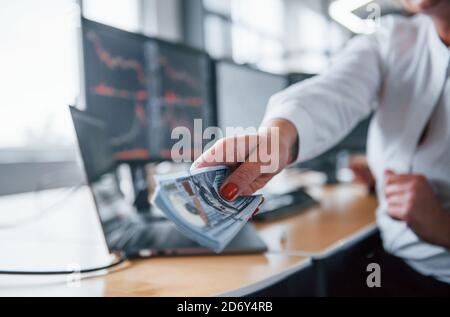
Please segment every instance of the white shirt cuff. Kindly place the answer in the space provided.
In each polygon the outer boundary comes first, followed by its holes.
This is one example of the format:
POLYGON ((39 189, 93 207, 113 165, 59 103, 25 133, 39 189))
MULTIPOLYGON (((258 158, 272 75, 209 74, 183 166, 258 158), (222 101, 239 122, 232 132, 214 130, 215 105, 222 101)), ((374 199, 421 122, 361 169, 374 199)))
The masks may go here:
POLYGON ((267 109, 263 122, 265 122, 271 119, 279 118, 287 120, 291 122, 296 127, 299 139, 299 148, 298 155, 295 162, 296 163, 310 159, 314 157, 314 152, 316 147, 316 134, 313 121, 309 113, 305 108, 300 106, 295 102, 286 102, 286 103, 270 106, 267 109))

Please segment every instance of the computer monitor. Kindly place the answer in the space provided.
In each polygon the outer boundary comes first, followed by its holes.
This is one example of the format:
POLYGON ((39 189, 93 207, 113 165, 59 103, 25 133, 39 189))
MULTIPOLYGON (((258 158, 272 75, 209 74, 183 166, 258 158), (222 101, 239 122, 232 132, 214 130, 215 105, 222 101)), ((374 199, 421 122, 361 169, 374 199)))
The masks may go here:
MULTIPOLYGON (((106 122, 110 142, 116 161, 141 162, 171 160, 171 148, 179 139, 172 139, 172 130, 177 127, 188 127, 193 140, 202 140, 202 135, 197 135, 194 139, 194 119, 202 119, 202 131, 207 127, 215 124, 212 83, 212 61, 206 53, 183 45, 172 43, 117 29, 91 21, 82 19, 82 28, 86 105, 87 111, 106 122)), ((204 142, 192 144, 201 147, 204 142)))
POLYGON ((178 44, 157 40, 153 40, 146 43, 146 57, 148 61, 149 77, 152 82, 149 101, 150 113, 150 129, 152 152, 164 160, 170 160, 172 146, 180 140, 172 138, 172 130, 177 127, 185 127, 189 129, 192 142, 196 136, 199 143, 191 142, 192 146, 199 148, 203 145, 202 136, 204 129, 215 124, 215 119, 212 88, 211 60, 207 54, 201 51, 178 44), (194 131, 194 119, 202 119, 202 130, 194 131))
POLYGON ((148 131, 147 108, 148 94, 151 84, 146 72, 146 62, 144 49, 146 38, 140 35, 120 30, 85 19, 82 19, 82 30, 84 77, 86 108, 88 112, 106 123, 108 141, 114 151, 114 158, 118 161, 146 161, 151 159, 148 131))
POLYGON ((271 96, 285 88, 288 85, 286 76, 277 75, 254 69, 248 66, 240 65, 227 61, 219 61, 216 65, 217 108, 219 127, 225 129, 228 127, 258 128, 263 119, 268 102, 271 96))

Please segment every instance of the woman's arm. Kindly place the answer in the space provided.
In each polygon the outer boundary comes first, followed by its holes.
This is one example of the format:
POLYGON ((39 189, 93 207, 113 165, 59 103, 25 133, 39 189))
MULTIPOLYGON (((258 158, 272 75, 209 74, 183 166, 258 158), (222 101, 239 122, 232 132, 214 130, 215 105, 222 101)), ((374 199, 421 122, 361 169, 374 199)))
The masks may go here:
POLYGON ((275 137, 264 129, 258 132, 256 145, 236 146, 241 141, 252 143, 248 136, 223 138, 219 141, 193 164, 193 169, 197 168, 224 164, 231 167, 232 172, 221 188, 222 197, 231 200, 238 196, 251 194, 262 187, 275 175, 289 164, 296 162, 299 157, 306 160, 321 153, 344 137, 358 122, 372 111, 373 102, 376 98, 382 82, 381 59, 377 36, 373 35, 354 39, 336 59, 333 67, 324 74, 295 85, 271 98, 262 126, 276 132, 275 137), (249 159, 260 152, 271 152, 270 163, 256 155, 257 161, 249 159), (268 172, 265 168, 269 164, 276 166, 268 172))
POLYGON ((276 118, 281 118, 291 121, 298 131, 300 146, 299 156, 297 160, 308 160, 324 152, 336 144, 349 133, 354 126, 373 111, 375 102, 378 98, 383 76, 381 51, 379 42, 381 35, 364 36, 353 39, 341 53, 335 58, 332 66, 323 74, 295 85, 273 96, 270 100, 264 121, 276 118))

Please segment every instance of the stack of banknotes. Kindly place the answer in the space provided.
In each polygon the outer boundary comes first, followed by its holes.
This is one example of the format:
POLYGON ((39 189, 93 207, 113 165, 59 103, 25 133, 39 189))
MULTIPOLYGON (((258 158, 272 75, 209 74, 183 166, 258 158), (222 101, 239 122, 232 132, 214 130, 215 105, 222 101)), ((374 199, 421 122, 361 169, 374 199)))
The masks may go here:
POLYGON ((153 202, 170 220, 174 222, 179 231, 189 238, 210 249, 219 254, 244 226, 261 203, 263 199, 261 195, 241 196, 232 201, 223 200, 219 192, 220 186, 229 173, 228 167, 218 166, 174 174, 157 176, 156 178, 157 186, 153 202))

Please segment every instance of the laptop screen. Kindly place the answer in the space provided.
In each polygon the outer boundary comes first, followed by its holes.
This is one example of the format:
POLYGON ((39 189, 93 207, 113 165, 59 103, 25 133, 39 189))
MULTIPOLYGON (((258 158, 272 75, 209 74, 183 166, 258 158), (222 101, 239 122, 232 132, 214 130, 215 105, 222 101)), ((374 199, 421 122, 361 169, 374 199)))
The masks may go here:
POLYGON ((120 189, 119 183, 119 179, 116 172, 117 166, 113 158, 113 152, 108 142, 108 135, 106 129, 105 124, 91 115, 72 107, 70 107, 71 114, 86 175, 96 206, 109 249, 113 251, 111 247, 114 241, 114 229, 120 223, 136 214, 136 210, 129 201, 126 200, 120 189))

